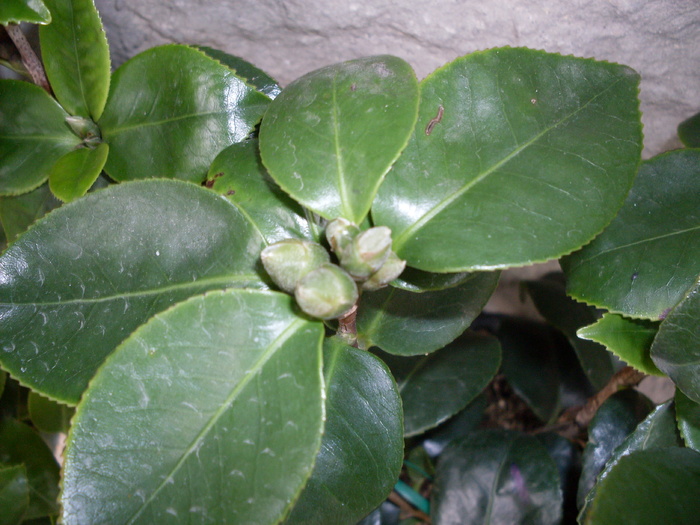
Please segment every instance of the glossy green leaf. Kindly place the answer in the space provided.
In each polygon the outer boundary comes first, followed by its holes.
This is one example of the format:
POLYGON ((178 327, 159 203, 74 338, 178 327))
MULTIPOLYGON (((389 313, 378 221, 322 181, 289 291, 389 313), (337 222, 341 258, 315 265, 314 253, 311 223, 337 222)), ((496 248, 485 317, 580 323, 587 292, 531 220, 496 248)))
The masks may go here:
POLYGON ((422 81, 420 114, 413 137, 381 187, 371 212, 376 224, 389 226, 395 234, 394 251, 410 265, 426 271, 451 272, 519 266, 558 257, 588 242, 608 224, 622 204, 636 172, 643 142, 637 96, 639 75, 625 66, 526 49, 501 48, 470 54, 445 65, 422 81))
POLYGON ((70 114, 96 120, 100 118, 106 102, 110 84, 110 60, 108 42, 99 16, 92 0, 45 0, 52 16, 51 24, 40 27, 39 33, 44 66, 53 91, 59 102, 70 114))
POLYGON ((459 286, 439 291, 417 294, 392 287, 388 287, 375 292, 363 294, 357 316, 358 341, 363 349, 376 346, 389 353, 400 355, 413 355, 429 353, 443 347, 452 341, 464 331, 479 314, 494 290, 499 276, 498 272, 483 272, 472 274, 469 279, 459 286))
POLYGON ((34 426, 43 432, 51 433, 62 432, 67 433, 70 425, 70 420, 74 413, 74 408, 48 399, 32 391, 29 393, 28 404, 28 408, 31 419, 34 426))
POLYGON ((0 525, 15 525, 20 524, 29 504, 29 485, 26 470, 23 464, 14 466, 8 467, 0 466, 0 525))
POLYGON ((554 432, 545 432, 536 434, 536 437, 545 447, 557 466, 559 473, 560 482, 563 498, 563 510, 562 523, 566 524, 570 523, 574 523, 577 515, 576 500, 576 493, 580 471, 581 454, 577 444, 569 440, 554 432))
POLYGON ((677 150, 656 157, 642 164, 634 186, 619 214, 606 230, 590 244, 561 262, 568 279, 568 292, 577 299, 629 316, 656 320, 661 319, 680 301, 697 277, 700 257, 700 150, 677 150))
POLYGON ((586 522, 589 525, 629 524, 642 525, 655 525, 663 523, 678 525, 696 525, 700 510, 700 453, 689 449, 675 448, 641 450, 624 457, 600 485, 586 522))
POLYGON ((687 293, 685 297, 671 312, 661 324, 658 334, 651 348, 651 356, 657 367, 669 376, 683 393, 700 404, 700 321, 700 277, 695 284, 687 293))
POLYGON ((0 25, 17 24, 24 22, 38 24, 47 24, 51 22, 51 13, 42 0, 3 0, 0 4, 0 25))
POLYGON ((430 430, 424 434, 425 438, 422 443, 422 447, 429 456, 433 458, 439 456, 447 445, 456 439, 461 438, 478 428, 481 424, 484 418, 486 409, 488 404, 487 394, 483 393, 478 396, 461 411, 444 423, 434 429, 430 430))
POLYGON ((403 432, 401 402, 396 384, 386 366, 372 354, 345 345, 333 339, 327 339, 324 349, 324 375, 327 392, 326 405, 326 423, 320 451, 310 478, 286 523, 352 525, 380 504, 391 491, 400 473, 403 457, 403 432))
POLYGON ((18 196, 6 197, 0 197, 0 221, 10 244, 22 233, 27 230, 30 225, 43 216, 49 211, 61 205, 60 201, 54 197, 47 185, 43 185, 36 189, 18 196))
POLYGON ((482 392, 498 371, 501 360, 501 350, 498 341, 493 337, 467 332, 447 346, 426 356, 402 357, 380 354, 390 367, 398 384, 403 404, 404 418, 404 433, 407 437, 419 434, 440 424, 463 409, 482 392))
POLYGON ((0 258, 0 316, 3 320, 3 330, 0 336, 0 364, 15 377, 43 395, 74 405, 100 363, 130 333, 154 314, 183 299, 208 290, 232 287, 263 286, 258 275, 259 253, 265 244, 250 222, 228 201, 208 190, 180 181, 151 180, 113 186, 86 196, 49 214, 15 242, 0 258))
POLYGON ((30 499, 24 518, 28 519, 57 514, 58 510, 57 500, 59 489, 59 467, 51 452, 38 434, 28 426, 13 419, 0 419, 0 465, 24 465, 29 486, 30 499))
POLYGON ((433 523, 441 525, 462 525, 466 523, 523 523, 556 524, 560 522, 562 500, 557 467, 545 448, 534 437, 506 430, 481 430, 449 445, 440 457, 432 499, 433 523))
POLYGON ((582 460, 582 470, 579 482, 577 499, 579 507, 583 506, 586 496, 595 485, 597 477, 613 454, 616 449, 648 414, 652 408, 652 404, 646 397, 634 390, 626 389, 616 393, 606 400, 597 411, 588 428, 589 440, 584 450, 582 460))
POLYGON ((110 144, 110 153, 105 170, 113 179, 120 181, 156 177, 175 178, 198 182, 203 180, 212 161, 221 150, 233 143, 242 141, 250 134, 266 109, 269 99, 246 84, 227 67, 193 48, 181 45, 164 45, 141 53, 123 64, 113 75, 108 101, 99 123, 103 139, 110 144))
POLYGON ((565 287, 559 275, 554 274, 537 281, 526 281, 521 284, 533 300, 539 312, 553 325, 564 333, 574 348, 585 373, 595 390, 599 390, 608 383, 614 372, 612 358, 602 345, 577 337, 577 330, 596 321, 596 315, 594 309, 583 304, 577 302, 566 296, 565 287))
POLYGON ((684 395, 681 391, 677 389, 674 398, 675 402, 678 427, 686 446, 700 452, 700 405, 684 395))
POLYGON ((15 195, 27 192, 39 186, 47 179, 52 166, 61 157, 79 145, 80 139, 72 133, 65 120, 68 115, 41 87, 25 82, 12 80, 0 80, 0 195, 15 195))
POLYGON ((471 273, 467 272, 453 273, 444 274, 425 272, 413 268, 407 267, 397 279, 391 282, 392 286, 416 293, 421 293, 427 291, 438 291, 457 286, 470 279, 471 273))
POLYGON ((678 136, 686 147, 700 148, 700 112, 683 121, 678 127, 678 136))
POLYGON ((329 66, 307 74, 286 87, 270 106, 261 125, 260 144, 262 159, 274 179, 294 198, 307 207, 328 219, 343 217, 357 224, 362 222, 386 173, 404 148, 415 124, 419 101, 417 80, 411 67, 401 59, 390 56, 377 56, 358 59, 329 66))
POLYGON ((268 244, 291 238, 316 240, 308 222, 300 205, 281 190, 268 174, 260 161, 257 140, 249 140, 234 144, 223 150, 214 160, 210 168, 205 185, 220 194, 225 196, 247 216, 260 232, 268 244))
POLYGON ((63 523, 160 523, 176 520, 222 523, 277 523, 287 512, 309 476, 320 447, 324 424, 322 358, 323 325, 298 316, 291 297, 277 292, 231 290, 194 297, 158 315, 137 330, 108 359, 91 382, 76 413, 66 448, 62 497, 63 523))
POLYGON ((281 93, 281 88, 277 82, 266 73, 255 66, 239 57, 231 55, 217 49, 204 46, 192 46, 228 67, 235 72, 237 76, 243 79, 260 92, 273 99, 281 93))
POLYGON ((610 351, 631 366, 647 374, 658 375, 664 375, 653 362, 650 355, 650 349, 659 327, 659 323, 646 320, 632 319, 616 314, 607 313, 595 323, 579 329, 576 333, 581 338, 602 344, 610 351))
POLYGON ((55 196, 66 202, 72 201, 84 195, 92 186, 99 176, 107 160, 109 147, 106 143, 101 143, 95 149, 81 148, 70 152, 57 161, 54 165, 49 176, 49 187, 55 196))

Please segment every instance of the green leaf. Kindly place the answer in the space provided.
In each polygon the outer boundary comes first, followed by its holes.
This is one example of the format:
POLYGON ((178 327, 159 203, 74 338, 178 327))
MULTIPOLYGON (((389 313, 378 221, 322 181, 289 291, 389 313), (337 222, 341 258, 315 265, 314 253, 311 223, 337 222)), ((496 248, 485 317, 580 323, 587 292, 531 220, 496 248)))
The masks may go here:
POLYGON ((68 432, 70 425, 70 420, 75 412, 73 408, 46 398, 32 391, 29 393, 28 406, 29 414, 31 418, 33 425, 41 431, 49 433, 62 432, 68 432))
POLYGON ((700 454, 690 449, 674 448, 646 450, 635 452, 623 458, 600 485, 586 524, 591 525, 602 525, 630 523, 641 525, 653 525, 664 523, 679 525, 692 525, 696 523, 700 510, 700 454))
POLYGON ((328 219, 343 217, 357 224, 362 222, 386 173, 404 148, 416 121, 419 100, 417 79, 411 67, 401 59, 390 56, 377 56, 358 59, 329 66, 307 74, 286 87, 270 106, 261 125, 260 144, 262 158, 271 175, 285 191, 305 206, 328 219))
POLYGON ((683 121, 678 127, 678 136, 686 147, 700 148, 700 113, 698 113, 683 121))
POLYGON ((700 405, 684 395, 678 388, 675 393, 676 416, 679 430, 686 446, 700 452, 700 405))
POLYGON ((52 166, 57 160, 80 144, 80 140, 64 122, 68 114, 40 87, 26 82, 11 80, 0 80, 0 160, 0 195, 15 195, 27 192, 41 185, 48 177, 52 166))
POLYGON ((636 172, 641 151, 642 137, 637 95, 639 75, 625 66, 525 49, 500 48, 466 55, 439 69, 421 82, 421 109, 413 137, 381 187, 371 211, 376 224, 389 226, 394 233, 394 251, 411 266, 434 273, 503 268, 556 258, 585 244, 608 224, 622 204, 636 172))
POLYGON ((0 467, 0 525, 13 525, 20 524, 29 504, 29 487, 26 470, 23 464, 10 467, 0 467))
POLYGON ((466 408, 461 411, 444 423, 434 429, 429 430, 425 435, 425 439, 422 443, 422 447, 429 456, 434 458, 440 455, 446 446, 454 440, 462 437, 479 428, 484 418, 484 415, 488 405, 487 395, 482 393, 469 403, 466 408))
POLYGON ((230 146, 217 155, 210 168, 205 185, 220 194, 225 196, 247 216, 260 232, 261 236, 270 244, 290 238, 316 240, 305 217, 304 212, 300 205, 281 190, 271 178, 260 161, 257 140, 248 140, 230 146))
POLYGON ((42 0, 3 0, 0 4, 0 25, 17 24, 24 22, 38 24, 47 24, 51 22, 51 14, 45 4, 42 0))
POLYGON ((327 392, 326 407, 327 418, 320 451, 310 478, 286 523, 325 523, 353 525, 382 502, 391 491, 400 473, 403 457, 403 433, 401 403, 397 387, 385 364, 370 353, 346 346, 334 339, 326 339, 324 350, 324 373, 327 392))
POLYGON ((361 348, 379 347, 388 353, 407 356, 428 353, 443 347, 452 341, 464 331, 479 314, 494 290, 499 276, 498 272, 483 272, 472 274, 469 279, 459 286, 439 291, 418 294, 391 287, 385 288, 375 292, 363 294, 357 316, 357 328, 358 338, 361 348))
POLYGON ((563 498, 563 510, 562 523, 566 524, 575 523, 577 513, 576 504, 576 492, 580 471, 581 453, 577 444, 553 432, 545 432, 536 434, 536 437, 545 447, 557 466, 559 473, 560 482, 563 498))
POLYGON ((449 345, 426 356, 402 357, 380 354, 390 367, 397 381, 403 404, 404 418, 404 435, 407 437, 419 434, 440 424, 463 409, 481 393, 498 371, 501 359, 501 350, 498 341, 493 337, 467 332, 449 345))
POLYGON ((59 489, 59 467, 51 452, 38 434, 28 426, 15 420, 6 418, 0 420, 0 465, 25 465, 29 488, 29 504, 24 517, 28 519, 57 514, 58 510, 57 500, 59 489))
POLYGON ((582 460, 582 471, 579 481, 577 500, 580 508, 583 506, 586 496, 595 485, 597 477, 618 446, 622 444, 627 437, 647 415, 652 410, 652 404, 646 397, 634 390, 629 389, 616 392, 604 402, 597 411, 588 428, 589 440, 584 450, 582 460))
POLYGON ((263 286, 258 275, 259 254, 265 244, 248 220, 225 199, 208 190, 180 181, 151 180, 113 186, 88 195, 49 214, 15 242, 0 258, 0 316, 3 320, 3 330, 0 336, 0 364, 15 377, 41 394, 68 404, 75 404, 100 363, 130 333, 154 314, 183 299, 210 290, 230 287, 263 286))
POLYGON ((197 182, 203 181, 214 157, 224 148, 248 137, 266 109, 269 99, 246 84, 227 67, 188 46, 178 45, 164 45, 141 53, 122 65, 113 75, 108 101, 99 123, 103 139, 110 144, 110 153, 105 169, 112 178, 121 181, 154 177, 176 178, 197 182))
POLYGON ((51 23, 39 29, 43 63, 54 94, 61 104, 70 114, 98 120, 102 114, 108 95, 110 79, 110 60, 108 42, 99 16, 92 0, 44 0, 53 15, 51 23))
POLYGON ((454 287, 459 285, 470 279, 472 273, 466 272, 444 274, 425 272, 413 268, 407 267, 397 279, 391 282, 391 285, 401 289, 416 293, 421 293, 427 291, 438 291, 454 287))
POLYGON ((53 209, 60 206, 61 202, 54 197, 47 185, 43 185, 36 189, 18 196, 8 197, 0 197, 0 221, 7 237, 9 245, 22 233, 27 230, 30 225, 53 209))
POLYGON ((64 201, 68 202, 84 195, 92 186, 100 174, 107 160, 109 149, 107 143, 101 143, 95 149, 81 148, 70 152, 57 161, 53 167, 49 176, 49 186, 54 195, 64 201))
POLYGON ((671 312, 661 324, 658 334, 651 348, 651 357, 658 368, 669 376, 683 393, 700 404, 700 322, 700 277, 683 299, 671 312))
POLYGON ((158 315, 135 332, 108 359, 92 381, 76 413, 66 448, 62 497, 63 523, 160 523, 176 520, 222 523, 277 523, 286 513, 309 476, 320 447, 324 424, 322 358, 323 325, 298 316, 291 297, 277 292, 231 290, 194 297, 158 315))
POLYGON ((603 346, 597 343, 579 338, 577 334, 577 330, 596 321, 596 314, 594 309, 583 304, 577 302, 566 296, 564 283, 558 274, 546 276, 538 281, 525 281, 521 284, 533 300, 540 314, 559 330, 564 333, 574 348, 585 373, 595 390, 599 390, 608 383, 614 372, 613 365, 610 355, 603 346))
POLYGON ((661 319, 680 301, 697 277, 700 257, 700 150, 677 150, 656 157, 642 164, 635 184, 618 216, 602 234, 581 250, 562 260, 562 267, 567 275, 569 294, 579 300, 605 308, 613 312, 638 318, 661 319))
POLYGON ((481 430, 449 445, 443 453, 438 464, 431 506, 433 522, 442 525, 461 525, 467 523, 523 523, 558 524, 561 518, 562 498, 557 467, 545 448, 534 437, 504 430, 481 430))
POLYGON ((595 323, 579 329, 576 333, 580 338, 600 343, 632 367, 647 374, 658 375, 664 375, 653 362, 650 355, 651 346, 659 328, 659 323, 646 320, 632 319, 616 314, 607 313, 595 323))
POLYGON ((266 73, 255 66, 239 57, 231 55, 217 49, 204 46, 192 46, 231 69, 239 77, 243 79, 257 90, 271 99, 276 98, 280 93, 282 89, 276 81, 266 73))

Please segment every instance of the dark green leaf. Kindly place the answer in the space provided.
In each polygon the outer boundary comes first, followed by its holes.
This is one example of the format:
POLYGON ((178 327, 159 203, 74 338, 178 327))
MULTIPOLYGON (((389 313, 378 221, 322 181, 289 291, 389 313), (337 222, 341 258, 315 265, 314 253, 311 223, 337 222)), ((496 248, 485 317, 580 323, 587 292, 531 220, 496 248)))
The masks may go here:
POLYGON ((380 189, 372 210, 376 224, 389 226, 395 234, 394 251, 410 265, 426 271, 451 272, 519 266, 558 257, 585 244, 608 224, 624 201, 637 169, 642 141, 637 95, 639 76, 624 66, 525 49, 502 48, 473 53, 442 67, 422 81, 420 114, 414 135, 380 189))
POLYGON ((579 329, 576 333, 580 338, 597 342, 604 345, 608 350, 633 367, 647 374, 658 375, 664 375, 653 362, 650 355, 651 346, 659 328, 659 323, 647 320, 633 319, 616 314, 607 313, 594 324, 579 329))
POLYGON ((28 229, 36 220, 61 204, 52 194, 47 184, 43 185, 38 188, 22 195, 11 197, 0 197, 0 221, 7 237, 8 243, 12 243, 16 237, 28 229))
POLYGON ((0 466, 0 525, 13 525, 20 524, 29 504, 29 487, 26 470, 23 464, 18 466, 6 467, 0 466))
POLYGON ((228 201, 208 190, 180 181, 151 180, 111 186, 55 210, 18 239, 0 258, 0 315, 3 320, 3 331, 0 335, 0 363, 16 378, 44 395, 69 404, 75 404, 100 363, 130 333, 154 314, 181 300, 207 290, 231 287, 263 286, 257 273, 263 241, 248 220, 228 201))
POLYGON ((430 457, 436 457, 440 455, 446 446, 454 440, 463 437, 478 428, 483 420, 488 403, 486 394, 483 393, 478 396, 464 409, 444 423, 434 429, 428 431, 424 436, 425 438, 422 444, 423 448, 430 457))
POLYGON ((400 355, 413 355, 429 353, 443 347, 452 341, 466 329, 481 311, 494 290, 499 276, 498 272, 481 272, 472 274, 462 285, 444 290, 418 294, 390 287, 362 295, 357 317, 358 340, 362 348, 377 346, 389 353, 400 355))
POLYGON ((74 413, 74 408, 56 402, 46 398, 34 392, 29 392, 28 409, 33 425, 41 431, 50 433, 63 432, 68 432, 70 424, 70 420, 74 413))
POLYGON ((323 431, 322 324, 298 316, 291 297, 279 293, 244 290, 230 290, 194 297, 158 315, 134 333, 108 359, 92 381, 76 413, 66 448, 62 497, 63 523, 163 523, 174 520, 220 523, 277 523, 286 514, 311 472, 323 431))
POLYGON ((700 321, 700 278, 688 292, 685 297, 671 312, 661 324, 658 334, 651 348, 651 356, 658 368, 668 375, 685 394, 696 402, 700 404, 700 321))
POLYGON ((108 156, 109 148, 106 143, 101 143, 95 149, 83 148, 72 151, 65 155, 55 163, 49 176, 49 186, 54 195, 65 202, 71 201, 84 195, 96 181, 103 168, 108 156))
POLYGON ((255 66, 239 57, 231 55, 219 50, 204 46, 192 46, 201 51, 233 70, 237 76, 243 79, 260 92, 273 99, 282 91, 277 82, 266 73, 255 66))
POLYGON ((582 339, 577 336, 577 330, 596 321, 596 315, 594 309, 571 299, 565 295, 565 287, 558 275, 552 275, 537 281, 527 281, 522 284, 533 300, 539 312, 553 325, 564 333, 574 348, 585 373, 596 391, 606 385, 614 373, 612 361, 609 354, 602 345, 582 339))
POLYGON ((324 371, 326 386, 326 423, 320 451, 310 478, 286 523, 305 524, 354 524, 384 500, 398 479, 403 457, 403 430, 401 414, 401 401, 396 384, 385 365, 370 353, 349 347, 332 339, 327 339, 324 350, 324 371))
POLYGON ((419 434, 440 424, 467 406, 488 384, 498 371, 501 359, 500 346, 495 338, 474 333, 467 332, 449 345, 426 356, 400 357, 384 354, 379 356, 386 360, 396 378, 403 403, 404 419, 404 432, 406 436, 419 434))
POLYGON ((72 133, 65 121, 68 114, 39 86, 16 80, 0 80, 0 195, 15 195, 27 192, 39 186, 47 179, 52 166, 61 157, 79 145, 80 139, 72 133))
POLYGON ((689 449, 675 448, 645 450, 635 452, 621 459, 619 463, 601 483, 586 522, 590 525, 629 524, 642 525, 656 525, 660 524, 689 525, 696 525, 700 510, 700 453, 689 449))
POLYGON ((679 430, 686 446, 700 452, 700 405, 687 397, 680 390, 676 390, 675 397, 676 414, 679 430))
POLYGON ((260 119, 269 102, 268 98, 246 84, 227 67, 193 48, 181 45, 165 45, 145 51, 123 64, 114 74, 106 107, 99 123, 104 140, 110 144, 110 153, 105 170, 114 179, 120 181, 155 177, 176 178, 199 182, 203 180, 214 157, 224 148, 247 137, 260 119))
POLYGON ((433 523, 441 525, 462 525, 466 523, 521 523, 558 524, 561 518, 562 498, 557 467, 545 449, 534 437, 503 430, 485 430, 475 432, 464 439, 451 443, 440 457, 432 499, 433 523))
POLYGON ((16 465, 23 464, 26 469, 30 495, 29 505, 24 516, 25 520, 55 514, 59 511, 57 501, 59 489, 59 467, 51 452, 38 434, 28 426, 12 419, 1 419, 0 424, 0 465, 16 465))
POLYGON ((605 231, 591 243, 578 252, 563 259, 562 266, 568 278, 568 291, 575 298, 628 316, 660 320, 680 301, 697 277, 700 257, 700 150, 677 150, 656 157, 642 164, 633 188, 619 214, 605 231))
POLYGON ((358 59, 326 67, 307 74, 286 87, 270 106, 261 125, 260 144, 262 158, 272 177, 294 198, 307 207, 328 219, 343 217, 357 224, 362 222, 387 171, 405 146, 416 121, 419 100, 417 79, 411 67, 401 59, 389 56, 378 56, 358 59))
POLYGON ((45 0, 52 16, 51 24, 40 27, 39 33, 44 66, 53 91, 59 102, 70 114, 96 120, 100 118, 108 95, 110 79, 110 60, 108 42, 99 16, 92 0, 45 0))
POLYGON ((392 286, 416 293, 421 293, 427 291, 438 291, 457 286, 470 279, 471 273, 466 272, 442 274, 426 272, 413 268, 407 267, 398 278, 391 283, 392 286))
POLYGON ((536 437, 545 447, 557 466, 560 480, 563 497, 563 516, 562 523, 575 523, 577 514, 576 501, 576 493, 581 467, 581 454, 578 445, 571 441, 553 432, 544 432, 536 435, 536 437))
POLYGON ((280 189, 267 173, 260 160, 257 141, 250 140, 234 144, 223 150, 214 160, 209 170, 206 185, 218 193, 224 195, 248 217, 269 244, 290 238, 298 238, 315 240, 301 206, 280 189))
POLYGON ((610 397, 601 405, 588 428, 589 440, 584 450, 582 461, 582 472, 579 483, 577 500, 579 507, 583 506, 585 498, 596 483, 597 477, 613 454, 615 450, 648 414, 652 408, 652 404, 646 397, 634 390, 629 389, 618 392, 610 397))
POLYGON ((3 0, 0 4, 0 25, 17 24, 24 22, 38 24, 47 24, 51 22, 51 14, 42 0, 3 0))
POLYGON ((700 112, 683 121, 678 127, 678 136, 686 147, 700 148, 700 112))

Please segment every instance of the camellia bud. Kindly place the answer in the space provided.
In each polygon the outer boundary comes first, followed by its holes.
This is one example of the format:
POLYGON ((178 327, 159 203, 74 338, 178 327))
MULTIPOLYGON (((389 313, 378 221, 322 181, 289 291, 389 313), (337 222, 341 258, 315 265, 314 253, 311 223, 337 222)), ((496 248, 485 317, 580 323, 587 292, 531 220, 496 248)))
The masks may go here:
POLYGON ((75 134, 82 139, 94 141, 100 142, 100 131, 98 126, 91 119, 75 116, 68 116, 65 120, 68 125, 75 134))
POLYGON ((333 319, 341 317, 350 311, 357 301, 359 295, 357 287, 353 279, 340 267, 331 263, 325 263, 316 269, 309 272, 299 281, 295 290, 295 297, 298 304, 304 312, 311 316, 322 319, 333 319))
POLYGON ((400 276, 406 265, 406 261, 402 260, 392 251, 391 251, 385 263, 378 271, 371 275, 369 279, 362 284, 362 289, 366 291, 374 291, 384 287, 392 281, 400 276))
POLYGON ((345 250, 339 254, 341 266, 357 280, 362 280, 366 279, 379 270, 386 261, 391 251, 392 242, 390 229, 384 226, 374 227, 362 232, 354 238, 351 245, 345 250))
POLYGON ((326 225, 326 237, 333 251, 339 254, 341 254, 348 249, 354 238, 360 233, 360 229, 353 223, 343 218, 337 218, 326 225))
POLYGON ((287 239, 268 246, 261 251, 261 259, 266 271, 277 285, 283 290, 289 293, 294 293, 297 283, 309 272, 328 262, 330 258, 328 252, 319 244, 309 241, 297 239, 287 239))

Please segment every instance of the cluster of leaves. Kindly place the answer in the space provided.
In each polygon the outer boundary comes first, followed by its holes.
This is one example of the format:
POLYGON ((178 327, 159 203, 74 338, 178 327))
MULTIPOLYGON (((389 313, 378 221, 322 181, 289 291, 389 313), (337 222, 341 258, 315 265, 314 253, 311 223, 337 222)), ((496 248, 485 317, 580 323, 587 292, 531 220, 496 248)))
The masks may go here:
MULTIPOLYGON (((460 57, 419 82, 410 66, 398 57, 380 56, 344 62, 309 73, 282 90, 272 78, 240 59, 206 47, 166 45, 141 53, 110 74, 109 48, 92 0, 14 0, 0 5, 1 24, 39 23, 44 62, 52 93, 24 80, 0 81, 0 215, 7 246, 0 260, 0 387, 4 387, 0 428, 0 523, 60 517, 66 523, 130 522, 355 523, 379 506, 393 488, 436 523, 519 522, 556 523, 577 513, 588 523, 692 522, 698 511, 700 424, 700 310, 700 150, 689 147, 640 163, 642 137, 635 72, 624 66, 524 49, 497 48, 460 57), (276 291, 259 258, 266 247, 289 238, 324 244, 324 225, 335 218, 392 231, 393 251, 408 267, 391 285, 360 296, 351 343, 333 334, 339 326, 304 315, 290 295, 276 291), (612 380, 620 363, 615 356, 644 373, 669 376, 679 388, 675 399, 655 408, 632 390, 613 395, 596 411, 581 458, 576 444, 556 434, 519 427, 482 429, 484 413, 495 426, 506 427, 483 392, 504 377, 545 430, 558 428, 563 410, 583 403, 612 380), (524 284, 543 316, 556 328, 507 317, 478 317, 497 284, 500 269, 560 258, 568 284, 555 277, 524 284), (68 431, 58 504, 59 468, 37 431, 68 431), (570 296, 608 311, 599 321, 596 309, 566 297, 570 296), (431 506, 420 491, 432 487, 431 506)), ((366 516, 364 523, 395 523, 390 503, 366 516)), ((683 124, 679 133, 689 146, 698 146, 697 119, 683 124)))

